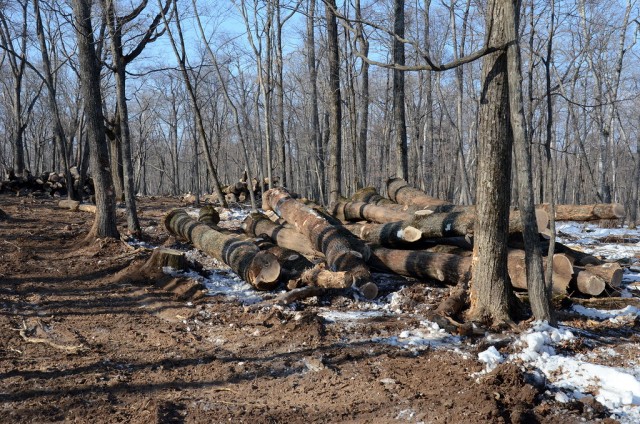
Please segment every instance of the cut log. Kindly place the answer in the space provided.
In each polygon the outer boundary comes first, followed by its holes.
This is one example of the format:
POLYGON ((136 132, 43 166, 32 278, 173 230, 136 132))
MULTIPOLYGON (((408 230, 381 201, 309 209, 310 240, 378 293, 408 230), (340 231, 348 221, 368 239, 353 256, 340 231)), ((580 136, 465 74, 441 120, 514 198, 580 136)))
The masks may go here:
POLYGON ((203 223, 215 229, 220 221, 220 216, 217 210, 211 205, 206 205, 200 208, 198 221, 203 223))
POLYGON ((584 294, 595 296, 602 294, 605 290, 606 284, 605 280, 598 276, 582 268, 576 267, 572 283, 574 284, 578 291, 584 294))
POLYGON ((370 272, 365 262, 365 251, 370 252, 369 248, 350 234, 347 230, 331 225, 327 220, 311 208, 295 200, 284 188, 275 188, 263 193, 263 208, 273 210, 276 214, 295 226, 297 231, 305 235, 316 250, 322 251, 331 270, 336 271, 346 271, 352 276, 354 285, 368 298, 377 296, 377 288, 371 280, 370 272))
POLYGON ((313 263, 306 258, 302 254, 287 248, 276 245, 269 236, 265 234, 262 234, 253 240, 262 251, 267 251, 275 256, 280 264, 281 268, 281 280, 285 281, 287 280, 299 278, 304 271, 313 267, 313 263))
POLYGON ((335 272, 326 269, 326 265, 324 263, 320 263, 301 274, 301 280, 304 285, 324 287, 325 288, 340 288, 349 287, 352 281, 352 277, 345 271, 339 271, 335 272))
POLYGON ((245 232, 252 237, 256 237, 265 234, 279 246, 295 251, 307 256, 323 256, 323 254, 314 249, 307 237, 293 229, 286 228, 271 221, 265 214, 257 213, 251 213, 244 221, 242 225, 245 232))
POLYGON ((58 206, 62 208, 69 209, 72 211, 78 211, 78 209, 80 205, 80 201, 73 200, 69 199, 63 199, 65 200, 61 200, 58 202, 58 206))
POLYGON ((429 279, 438 281, 448 285, 455 285, 462 281, 465 282, 469 280, 471 276, 471 258, 457 255, 442 253, 434 253, 417 250, 405 250, 389 249, 381 247, 372 249, 372 255, 368 262, 370 266, 378 270, 388 272, 390 271, 405 276, 420 279, 429 279))
POLYGON ((401 211, 386 207, 362 202, 344 202, 340 201, 330 205, 329 210, 332 215, 343 221, 359 221, 364 220, 379 223, 387 223, 407 220, 411 219, 413 212, 401 211))
POLYGON ((95 205, 87 204, 81 204, 78 206, 78 210, 81 211, 95 214, 96 212, 96 207, 95 205))
POLYGON ((374 205, 398 205, 391 200, 379 195, 378 191, 373 187, 365 187, 358 190, 351 196, 350 201, 353 202, 361 202, 368 203, 374 205))
POLYGON ((408 184, 404 179, 397 177, 396 178, 392 178, 387 181, 387 191, 389 198, 397 203, 405 205, 411 205, 421 207, 444 205, 449 205, 452 203, 428 195, 423 191, 410 186, 408 184))
MULTIPOLYGON (((559 205, 555 205, 555 219, 559 221, 588 221, 604 219, 619 219, 625 217, 625 211, 624 206, 618 203, 611 203, 609 204, 600 204, 578 205, 573 204, 559 205)), ((542 209, 549 213, 550 209, 549 204, 543 204, 536 207, 542 209)))
MULTIPOLYGON (((415 210, 414 208, 403 206, 407 210, 400 210, 386 206, 379 206, 361 202, 336 202, 330 206, 331 214, 344 221, 360 221, 364 220, 382 224, 404 221, 403 227, 413 227, 422 231, 425 238, 465 235, 473 233, 473 225, 475 221, 475 206, 459 206, 449 205, 445 208, 439 207, 415 210)), ((512 209, 509 216, 509 233, 522 233, 523 227, 520 212, 512 209)), ((544 210, 538 209, 535 214, 539 232, 544 232, 547 228, 549 221, 548 215, 544 210)))
POLYGON ((615 288, 619 288, 622 282, 623 272, 622 267, 618 263, 614 262, 608 262, 597 265, 585 265, 585 269, 595 275, 601 278, 611 287, 615 288))
MULTIPOLYGON (((553 272, 552 276, 553 292, 559 294, 566 294, 570 282, 573 274, 573 268, 571 260, 563 254, 554 254, 552 262, 553 272)), ((525 290, 527 289, 525 254, 524 250, 510 250, 508 254, 508 273, 513 287, 525 290)), ((545 270, 549 264, 547 258, 543 258, 543 263, 545 270)))
POLYGON ((371 244, 385 247, 406 248, 410 247, 414 242, 419 241, 422 237, 422 232, 413 227, 402 228, 402 222, 379 224, 366 223, 350 224, 343 226, 364 241, 371 244))
POLYGON ((260 290, 268 290, 274 288, 277 283, 280 272, 280 266, 275 256, 267 252, 263 252, 253 243, 241 240, 235 237, 223 234, 191 218, 184 210, 176 209, 168 213, 163 221, 168 231, 189 241, 197 248, 226 264, 245 281, 260 290))
POLYGON ((609 310, 623 309, 629 306, 632 306, 636 308, 640 308, 640 298, 632 297, 634 298, 608 297, 604 297, 602 298, 594 298, 586 299, 572 298, 571 301, 576 304, 591 308, 609 310))

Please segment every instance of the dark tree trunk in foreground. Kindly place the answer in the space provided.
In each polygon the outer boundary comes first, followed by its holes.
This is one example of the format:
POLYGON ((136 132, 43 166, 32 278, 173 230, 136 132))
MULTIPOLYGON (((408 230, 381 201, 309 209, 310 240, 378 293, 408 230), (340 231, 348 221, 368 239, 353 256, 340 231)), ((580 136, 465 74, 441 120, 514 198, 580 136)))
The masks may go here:
MULTIPOLYGON (((408 179, 408 154, 405 103, 405 84, 404 71, 397 69, 393 69, 393 104, 395 133, 396 155, 396 175, 401 178, 408 179)), ((394 0, 394 24, 393 53, 394 63, 401 66, 405 64, 405 54, 404 43, 397 38, 404 38, 405 29, 404 18, 404 0, 394 0)))
POLYGON ((340 89, 338 32, 335 11, 336 5, 334 0, 328 0, 325 4, 326 13, 328 44, 329 84, 329 95, 330 99, 329 104, 330 111, 329 118, 329 131, 330 135, 329 148, 329 203, 337 201, 340 196, 342 172, 341 165, 342 135, 341 120, 341 94, 340 89))
MULTIPOLYGON (((483 57, 481 96, 480 101, 478 139, 479 145, 476 196, 477 222, 472 263, 473 277, 470 286, 470 318, 477 320, 488 320, 496 324, 511 321, 511 304, 513 297, 507 274, 507 229, 510 199, 512 146, 513 137, 510 124, 507 72, 507 51, 498 51, 483 57)), ((487 5, 487 27, 491 29, 491 35, 488 41, 490 45, 502 45, 506 40, 506 26, 509 21, 505 15, 507 10, 505 2, 510 0, 490 0, 487 5)))
POLYGON ((90 166, 95 186, 96 208, 96 216, 89 237, 109 237, 118 238, 119 234, 116 224, 115 193, 110 171, 109 156, 105 136, 104 119, 102 111, 102 101, 100 87, 100 68, 94 45, 93 29, 91 18, 91 0, 73 0, 73 9, 78 47, 79 69, 83 99, 86 124, 86 129, 90 151, 90 166))

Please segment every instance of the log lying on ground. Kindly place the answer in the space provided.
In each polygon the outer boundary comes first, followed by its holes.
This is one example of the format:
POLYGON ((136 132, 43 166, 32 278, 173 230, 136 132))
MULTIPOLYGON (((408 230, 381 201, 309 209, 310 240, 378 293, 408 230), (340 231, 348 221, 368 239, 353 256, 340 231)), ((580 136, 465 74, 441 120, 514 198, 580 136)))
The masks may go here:
POLYGON ((391 200, 401 204, 417 206, 422 207, 442 205, 450 205, 451 203, 428 195, 423 191, 410 186, 404 179, 396 177, 397 178, 392 178, 387 181, 387 191, 388 195, 391 200))
POLYGON ((368 262, 370 266, 378 270, 387 272, 391 271, 400 275, 421 279, 430 279, 442 282, 444 284, 455 285, 462 281, 468 281, 471 277, 471 258, 452 254, 440 253, 434 253, 417 250, 405 250, 389 249, 381 247, 372 249, 372 254, 368 262))
MULTIPOLYGON (((554 293, 561 294, 566 294, 569 285, 572 279, 573 272, 573 268, 571 260, 563 254, 554 254, 552 262, 552 288, 554 293)), ((508 254, 508 272, 510 277, 511 283, 513 287, 525 290, 527 289, 525 255, 524 250, 510 250, 508 254)), ((548 265, 548 258, 544 257, 543 263, 545 270, 548 265)))
POLYGON ((203 223, 214 229, 217 228, 217 224, 220 222, 220 216, 217 210, 211 205, 206 205, 200 208, 199 214, 198 221, 203 223))
POLYGON ((377 294, 377 287, 371 280, 370 272, 365 262, 363 252, 370 250, 359 240, 360 246, 355 243, 355 238, 346 230, 332 225, 323 217, 311 208, 293 199, 285 189, 275 188, 263 193, 263 208, 272 210, 277 214, 295 226, 297 231, 305 235, 316 250, 322 251, 331 270, 336 271, 347 271, 353 279, 353 283, 362 293, 366 298, 374 298, 377 294))
POLYGON ((409 220, 415 211, 407 211, 397 210, 385 206, 372 204, 363 202, 347 202, 341 201, 330 205, 330 213, 334 216, 343 221, 359 221, 364 220, 379 223, 385 223, 409 220))
POLYGON ((280 266, 275 256, 267 252, 262 252, 254 243, 240 240, 235 237, 223 234, 192 218, 183 209, 176 209, 168 213, 163 221, 168 231, 189 241, 197 248, 226 264, 245 281, 260 290, 266 290, 274 288, 277 283, 280 272, 280 266))
MULTIPOLYGON (((572 221, 587 221, 605 219, 620 219, 625 217, 625 211, 624 206, 618 203, 612 203, 608 204, 600 204, 578 205, 573 204, 555 205, 555 219, 559 221, 567 220, 572 221)), ((537 205, 537 209, 542 209, 550 214, 550 208, 549 204, 537 205)))
MULTIPOLYGON (((413 210, 409 209, 404 211, 386 206, 378 206, 360 202, 335 202, 330 208, 332 214, 342 220, 347 221, 359 221, 364 220, 382 224, 391 224, 398 225, 398 221, 403 221, 402 228, 412 227, 422 231, 425 238, 440 237, 447 237, 472 234, 476 211, 475 206, 452 206, 446 211, 442 208, 437 207, 438 212, 434 212, 430 209, 413 210)), ((520 212, 512 209, 509 216, 509 233, 522 233, 523 227, 520 212)), ((548 226, 549 220, 547 213, 539 208, 536 212, 536 219, 539 231, 544 232, 548 226)))
POLYGON ((281 279, 284 281, 299 278, 304 271, 313 267, 313 263, 306 258, 302 254, 287 248, 276 245, 270 237, 265 234, 262 234, 253 240, 262 251, 266 251, 274 255, 277 259, 281 267, 281 279))
POLYGON ((579 292, 594 296, 598 296, 604 292, 606 285, 605 280, 598 276, 593 274, 583 268, 577 267, 573 269, 575 271, 572 279, 572 283, 579 292))
POLYGON ((73 211, 77 211, 81 203, 80 201, 73 200, 69 199, 59 200, 58 205, 59 207, 72 210, 73 211))
MULTIPOLYGON (((420 279, 432 279, 448 285, 455 285, 468 282, 471 277, 471 258, 447 253, 436 253, 418 250, 401 250, 378 247, 372 250, 372 255, 368 262, 370 266, 378 270, 386 272, 390 271, 405 276, 420 279)), ((565 294, 573 275, 573 268, 568 258, 561 254, 556 254, 552 262, 554 285, 554 292, 565 294)), ((508 272, 513 286, 517 288, 526 289, 526 279, 524 255, 524 251, 510 251, 508 259, 508 272)))
POLYGON ((301 281, 304 285, 315 286, 326 288, 342 288, 349 287, 352 282, 352 277, 345 271, 331 271, 326 269, 326 266, 323 262, 303 272, 301 276, 301 281))
POLYGON ((348 224, 344 226, 355 235, 364 241, 371 244, 385 247, 398 248, 407 248, 414 247, 416 242, 422 239, 422 231, 412 227, 402 228, 402 222, 395 223, 380 224, 370 223, 364 223, 348 224))
POLYGON ((252 237, 257 237, 264 233, 271 238, 279 246, 296 251, 307 256, 322 256, 322 253, 315 250, 306 236, 293 229, 286 228, 271 221, 265 214, 257 213, 251 213, 244 221, 242 225, 245 232, 252 237))
POLYGON ((619 288, 622 282, 623 272, 622 267, 618 263, 614 262, 601 263, 603 264, 593 265, 589 264, 585 265, 585 269, 591 273, 603 279, 610 287, 615 288, 619 288))
POLYGON ((380 195, 377 190, 373 187, 366 187, 358 190, 351 196, 350 201, 355 202, 361 202, 368 203, 374 205, 398 205, 395 202, 380 195))

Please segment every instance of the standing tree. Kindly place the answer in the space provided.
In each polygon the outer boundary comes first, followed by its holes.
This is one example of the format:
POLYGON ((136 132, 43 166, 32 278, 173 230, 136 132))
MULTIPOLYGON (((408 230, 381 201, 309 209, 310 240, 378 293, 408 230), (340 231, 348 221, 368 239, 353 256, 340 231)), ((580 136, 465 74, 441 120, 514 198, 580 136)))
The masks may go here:
POLYGON ((329 131, 330 135, 329 148, 329 203, 333 203, 338 201, 341 193, 341 172, 342 174, 341 161, 342 157, 341 114, 340 70, 338 36, 335 0, 327 0, 325 3, 325 14, 327 27, 328 47, 329 83, 330 108, 329 119, 329 131))
POLYGON ((102 109, 102 97, 100 89, 100 67, 98 57, 96 53, 93 27, 91 17, 91 0, 73 0, 74 28, 75 26, 78 47, 79 71, 83 100, 87 134, 90 150, 90 169, 94 181, 96 201, 96 217, 88 237, 109 237, 118 238, 119 234, 116 224, 115 192, 110 173, 109 157, 105 137, 104 119, 102 109))
MULTIPOLYGON (((405 103, 405 78, 404 71, 397 67, 393 69, 393 103, 396 153, 396 176, 408 181, 408 154, 405 103)), ((405 50, 403 40, 405 36, 405 25, 404 0, 394 0, 394 24, 393 47, 393 55, 394 63, 400 66, 405 66, 405 50)))
MULTIPOLYGON (((139 56, 148 43, 155 41, 163 33, 157 31, 162 15, 167 12, 173 0, 166 0, 161 13, 157 14, 135 47, 125 54, 123 43, 123 29, 124 25, 134 20, 145 10, 148 0, 144 0, 128 14, 123 16, 118 16, 116 12, 115 0, 101 0, 105 15, 110 38, 113 70, 115 76, 116 90, 117 117, 116 122, 119 126, 119 131, 116 131, 116 136, 120 138, 120 155, 123 165, 123 184, 127 215, 128 230, 131 234, 140 236, 141 231, 136 209, 133 165, 131 150, 131 141, 128 109, 126 95, 126 66, 139 56)), ((114 143, 115 147, 119 143, 114 143)))
MULTIPOLYGON (((511 129, 507 72, 507 50, 500 50, 483 57, 478 138, 479 145, 476 196, 476 220, 472 266, 473 277, 470 286, 471 308, 468 315, 473 319, 491 321, 495 324, 511 322, 511 306, 515 300, 510 287, 507 271, 507 234, 510 199, 512 148, 513 135, 511 129)), ((491 45, 504 45, 508 40, 510 19, 508 15, 510 8, 506 3, 513 0, 490 0, 486 7, 486 27, 489 35, 488 40, 491 45)))

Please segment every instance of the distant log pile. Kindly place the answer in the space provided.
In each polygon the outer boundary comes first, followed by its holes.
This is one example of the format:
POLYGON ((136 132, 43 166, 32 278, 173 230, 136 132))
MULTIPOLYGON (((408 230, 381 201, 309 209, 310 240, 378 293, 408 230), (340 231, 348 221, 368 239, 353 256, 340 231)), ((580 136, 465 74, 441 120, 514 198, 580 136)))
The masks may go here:
MULTIPOLYGON (((387 191, 391 199, 382 197, 371 187, 360 190, 351 197, 330 205, 328 212, 311 201, 298 199, 283 188, 268 189, 262 196, 264 213, 251 213, 243 223, 244 237, 227 235, 216 227, 219 218, 212 207, 202 208, 200 224, 181 211, 172 211, 164 222, 168 230, 190 241, 197 247, 229 264, 246 280, 258 288, 265 289, 273 287, 277 279, 296 294, 285 298, 298 300, 306 293, 316 296, 318 288, 343 290, 352 287, 368 298, 376 297, 378 289, 371 279, 371 270, 397 274, 423 281, 431 281, 450 286, 465 287, 471 277, 471 261, 476 207, 455 205, 429 196, 396 177, 388 181, 387 191), (258 287, 249 275, 261 275, 261 270, 248 271, 228 260, 230 246, 243 246, 243 254, 252 257, 260 251, 270 254, 270 266, 277 262, 280 273, 270 284, 258 287)), ((556 242, 554 257, 544 259, 544 267, 552 267, 553 293, 567 295, 576 294, 586 297, 602 295, 621 286, 622 270, 619 264, 606 262, 556 242)), ((520 211, 513 209, 509 220, 510 250, 508 257, 508 272, 513 287, 518 290, 527 290, 520 211)), ((604 205, 560 205, 555 208, 556 219, 589 220, 620 218, 624 211, 619 204, 604 205)), ((550 208, 541 204, 536 210, 541 252, 545 255, 550 244, 544 235, 548 230, 550 208)), ((242 264, 252 261, 243 258, 242 264)))
MULTIPOLYGON (((269 178, 264 178, 261 184, 258 179, 253 178, 251 182, 248 181, 247 173, 245 172, 239 181, 228 185, 223 185, 221 189, 227 203, 249 203, 250 195, 251 190, 257 200, 262 194, 269 189, 269 178)), ((218 200, 215 193, 213 194, 207 194, 202 197, 201 202, 215 204, 218 200)), ((181 197, 182 204, 193 204, 196 200, 195 195, 189 193, 181 197)), ((278 177, 274 177, 272 186, 277 186, 279 181, 278 177)))
MULTIPOLYGON (((68 183, 64 172, 44 172, 37 176, 31 175, 27 170, 22 176, 17 176, 11 168, 5 172, 4 179, 0 182, 0 193, 9 193, 18 196, 40 196, 63 197, 67 196, 68 190, 68 183)), ((90 196, 94 194, 93 183, 90 177, 81 182, 81 176, 75 165, 70 171, 74 192, 80 193, 84 196, 90 196)))

